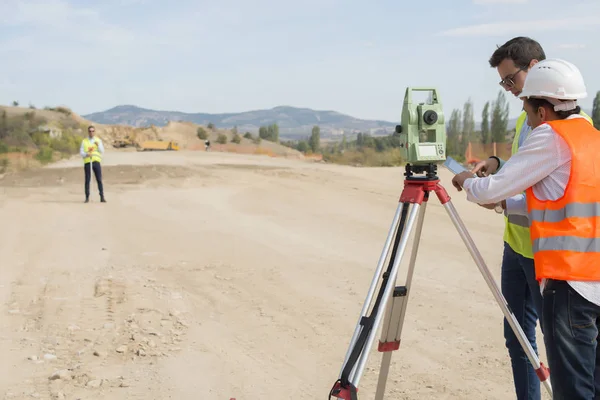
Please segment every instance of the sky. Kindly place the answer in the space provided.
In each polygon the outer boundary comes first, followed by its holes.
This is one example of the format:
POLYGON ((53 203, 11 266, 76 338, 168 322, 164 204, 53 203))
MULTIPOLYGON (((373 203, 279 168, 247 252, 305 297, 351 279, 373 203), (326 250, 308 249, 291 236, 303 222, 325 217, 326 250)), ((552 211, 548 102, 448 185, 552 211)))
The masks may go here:
MULTIPOLYGON (((497 71, 489 66, 488 60, 495 48, 515 36, 529 36, 541 42, 548 57, 564 58, 578 66, 586 82, 589 97, 579 103, 585 108, 591 108, 594 96, 600 89, 598 66, 600 59, 600 0, 572 0, 570 7, 562 0, 437 0, 409 2, 394 0, 306 0, 298 1, 276 0, 178 0, 170 2, 163 0, 0 0, 0 104, 9 105, 14 99, 24 106, 67 106, 80 115, 102 111, 124 103, 152 109, 215 113, 247 111, 285 105, 323 110, 333 110, 359 118, 399 121, 406 87, 424 86, 437 88, 447 117, 469 99, 473 102, 475 117, 479 121, 484 102, 494 100, 501 89, 497 71)), ((523 103, 507 92, 511 118, 519 114, 523 103)))

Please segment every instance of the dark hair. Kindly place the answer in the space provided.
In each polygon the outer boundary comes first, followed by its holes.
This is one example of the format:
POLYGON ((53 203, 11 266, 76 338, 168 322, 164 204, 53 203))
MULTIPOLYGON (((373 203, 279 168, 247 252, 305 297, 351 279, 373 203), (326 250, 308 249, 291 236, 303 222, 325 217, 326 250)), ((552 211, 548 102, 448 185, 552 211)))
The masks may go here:
POLYGON ((88 131, 93 128, 94 129, 96 128, 92 125, 90 125, 89 127, 88 125, 88 129, 87 127, 88 131))
POLYGON ((575 109, 566 111, 554 111, 554 105, 549 102, 548 100, 540 98, 526 98, 525 101, 532 106, 536 110, 541 107, 547 107, 551 109, 557 115, 559 119, 565 119, 571 115, 578 114, 582 111, 579 105, 575 109))
POLYGON ((489 63, 492 68, 496 68, 504 59, 511 59, 517 67, 522 68, 528 67, 531 61, 535 59, 539 61, 546 59, 546 56, 542 47, 538 42, 528 37, 519 36, 512 39, 497 48, 489 59, 489 63))

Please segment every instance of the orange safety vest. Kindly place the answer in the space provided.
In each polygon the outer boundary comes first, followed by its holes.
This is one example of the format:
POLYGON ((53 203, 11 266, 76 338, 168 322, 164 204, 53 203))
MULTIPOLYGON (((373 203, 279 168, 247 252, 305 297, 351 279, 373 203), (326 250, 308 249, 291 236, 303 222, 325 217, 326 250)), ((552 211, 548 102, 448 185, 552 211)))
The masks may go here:
POLYGON ((526 195, 536 276, 539 281, 545 278, 560 280, 600 281, 600 158, 597 153, 600 148, 600 133, 584 117, 546 122, 563 138, 571 150, 571 167, 570 176, 563 196, 555 201, 548 200, 542 201, 535 196, 531 187, 527 189, 526 195))

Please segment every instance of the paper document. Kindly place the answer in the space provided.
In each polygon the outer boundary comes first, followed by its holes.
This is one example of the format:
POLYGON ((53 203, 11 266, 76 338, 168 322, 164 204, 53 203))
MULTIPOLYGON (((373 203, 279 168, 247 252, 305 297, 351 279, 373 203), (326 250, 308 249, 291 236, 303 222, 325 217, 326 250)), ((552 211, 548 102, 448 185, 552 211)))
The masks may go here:
POLYGON ((443 165, 445 167, 456 175, 462 172, 469 171, 468 169, 461 165, 461 164, 451 157, 447 157, 446 160, 443 165))

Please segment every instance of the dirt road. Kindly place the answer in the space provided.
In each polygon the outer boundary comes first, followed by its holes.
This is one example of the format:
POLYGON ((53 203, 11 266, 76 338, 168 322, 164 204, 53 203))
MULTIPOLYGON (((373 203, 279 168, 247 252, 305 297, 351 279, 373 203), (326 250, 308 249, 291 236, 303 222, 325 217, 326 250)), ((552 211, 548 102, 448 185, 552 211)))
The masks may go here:
MULTIPOLYGON (((403 169, 361 169, 264 157, 202 152, 124 153, 111 152, 105 157, 104 174, 108 204, 101 204, 95 189, 91 204, 83 204, 83 172, 80 160, 66 161, 40 171, 0 179, 0 257, 1 262, 0 395, 12 399, 254 399, 325 399, 335 382, 402 190, 403 169)), ((394 353, 388 389, 389 399, 505 399, 514 398, 508 358, 502 335, 502 314, 443 208, 435 198, 429 204, 400 351, 394 353)), ((441 171, 445 186, 499 283, 503 221, 499 215, 466 202, 451 186, 449 173, 441 171)), ((359 388, 364 399, 373 397, 380 357, 375 345, 359 388)))

